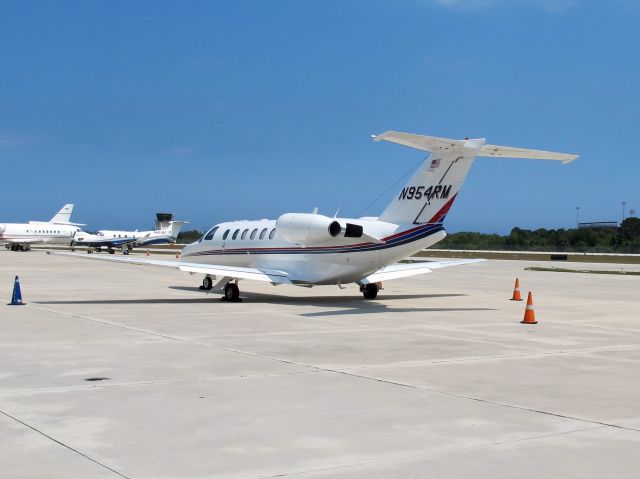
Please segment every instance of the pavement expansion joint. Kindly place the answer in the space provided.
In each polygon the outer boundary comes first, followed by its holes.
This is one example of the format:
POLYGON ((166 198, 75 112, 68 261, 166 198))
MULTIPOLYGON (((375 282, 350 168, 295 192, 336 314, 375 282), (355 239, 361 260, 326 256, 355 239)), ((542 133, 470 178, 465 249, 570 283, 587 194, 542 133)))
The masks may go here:
POLYGON ((261 476, 256 479, 272 479, 282 477, 289 477, 306 474, 356 467, 406 460, 441 454, 447 454, 490 447, 517 443, 522 442, 574 434, 580 432, 606 428, 608 426, 599 425, 572 430, 526 437, 504 441, 497 441, 458 448, 443 449, 436 451, 429 451, 421 453, 395 457, 346 464, 342 464, 302 471, 298 471, 267 476, 261 476))
MULTIPOLYGON (((640 345, 630 345, 626 346, 613 347, 605 346, 572 350, 547 351, 495 356, 482 356, 463 358, 441 359, 422 361, 412 361, 392 363, 386 363, 382 365, 360 366, 351 366, 347 368, 341 369, 341 371, 378 369, 382 367, 407 366, 420 366, 430 364, 439 364, 458 363, 488 361, 493 361, 507 359, 532 358, 553 356, 570 355, 574 355, 578 356, 591 353, 631 350, 640 348, 640 345)), ((635 363, 636 361, 619 358, 610 358, 611 360, 625 362, 631 362, 635 363)))
POLYGON ((124 479, 131 479, 130 477, 116 470, 85 453, 61 441, 33 426, 4 411, 0 410, 0 414, 18 423, 51 441, 63 447, 87 460, 92 462, 124 479))

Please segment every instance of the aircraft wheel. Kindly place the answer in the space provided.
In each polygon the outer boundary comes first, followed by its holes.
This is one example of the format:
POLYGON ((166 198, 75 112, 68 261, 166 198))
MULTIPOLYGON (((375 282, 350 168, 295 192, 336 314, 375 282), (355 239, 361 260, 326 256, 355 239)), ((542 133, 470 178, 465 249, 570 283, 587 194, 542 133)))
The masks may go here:
POLYGON ((239 289, 237 285, 233 283, 228 283, 225 287, 224 292, 225 296, 225 300, 226 299, 230 301, 238 301, 239 299, 239 289))
POLYGON ((17 251, 17 245, 13 244, 11 244, 11 251, 17 251))
POLYGON ((125 255, 129 255, 130 252, 129 251, 126 247, 124 250, 123 248, 123 254, 125 255))
POLYGON ((371 283, 363 286, 362 291, 363 295, 365 299, 371 300, 376 298, 378 293, 378 286, 375 284, 371 283))
POLYGON ((95 252, 99 253, 101 252, 101 248, 100 247, 96 247, 95 250, 95 252))
MULTIPOLYGON (((213 283, 211 277, 207 276, 203 279, 202 285, 203 289, 207 290, 211 290, 213 286, 213 283)), ((225 292, 225 297, 226 295, 226 290, 225 292)))
POLYGON ((109 255, 110 254, 115 254, 115 250, 111 248, 108 250, 109 255))

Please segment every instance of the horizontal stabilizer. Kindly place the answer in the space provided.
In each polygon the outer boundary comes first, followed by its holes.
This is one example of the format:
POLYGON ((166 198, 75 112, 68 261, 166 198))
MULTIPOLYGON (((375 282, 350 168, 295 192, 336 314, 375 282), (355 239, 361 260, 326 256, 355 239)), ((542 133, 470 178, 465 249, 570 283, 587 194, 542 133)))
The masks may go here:
POLYGON ((562 161, 563 165, 569 163, 580 157, 577 155, 560 153, 538 150, 527 149, 494 145, 484 145, 480 150, 477 156, 482 157, 493 157, 516 158, 562 161))
POLYGON ((473 152, 469 151, 473 156, 490 157, 519 158, 562 161, 564 163, 568 163, 578 158, 578 155, 559 153, 546 151, 494 145, 484 145, 484 139, 473 139, 457 140, 389 131, 382 134, 372 136, 374 141, 386 141, 432 153, 453 153, 466 150, 477 150, 473 152))

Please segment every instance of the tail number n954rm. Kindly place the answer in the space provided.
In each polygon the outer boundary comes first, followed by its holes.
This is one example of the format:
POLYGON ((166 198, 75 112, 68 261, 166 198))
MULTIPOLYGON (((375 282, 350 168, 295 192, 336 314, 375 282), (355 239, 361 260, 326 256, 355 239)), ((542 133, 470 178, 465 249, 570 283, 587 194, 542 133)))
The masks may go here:
POLYGON ((403 188, 399 196, 399 200, 416 200, 425 199, 430 201, 435 198, 438 199, 448 199, 451 189, 451 185, 437 185, 428 187, 422 186, 411 186, 403 188))

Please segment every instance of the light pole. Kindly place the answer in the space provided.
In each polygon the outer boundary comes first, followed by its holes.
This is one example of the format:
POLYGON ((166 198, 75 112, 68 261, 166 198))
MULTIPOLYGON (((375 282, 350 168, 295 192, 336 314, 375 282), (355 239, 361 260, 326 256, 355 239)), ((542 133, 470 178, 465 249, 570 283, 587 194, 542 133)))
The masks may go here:
POLYGON ((626 220, 625 219, 625 212, 626 202, 624 201, 622 201, 622 221, 626 220))
POLYGON ((579 213, 580 207, 578 206, 576 206, 576 227, 579 228, 579 213))

